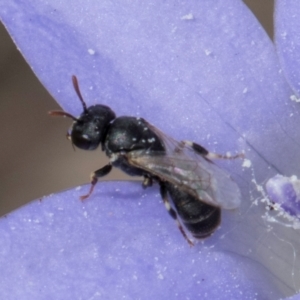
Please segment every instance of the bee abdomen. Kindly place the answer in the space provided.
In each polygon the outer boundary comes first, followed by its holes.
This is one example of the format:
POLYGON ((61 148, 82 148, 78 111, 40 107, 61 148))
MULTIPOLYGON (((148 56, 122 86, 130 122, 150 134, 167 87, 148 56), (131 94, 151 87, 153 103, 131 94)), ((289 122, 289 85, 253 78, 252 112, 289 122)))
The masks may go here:
MULTIPOLYGON (((200 239, 205 238, 211 235, 216 229, 219 225, 221 220, 221 212, 220 208, 218 208, 214 207, 212 213, 204 218, 202 217, 201 217, 197 219, 184 220, 182 217, 182 220, 186 228, 191 232, 194 237, 200 239)), ((178 214, 180 214, 179 211, 178 214)), ((206 205, 208 204, 203 204, 206 205)))
POLYGON ((182 222, 188 231, 189 230, 194 237, 199 239, 208 237, 216 230, 220 223, 221 219, 221 209, 217 207, 209 205, 192 196, 186 192, 179 189, 170 183, 166 183, 167 189, 172 199, 177 212, 182 222))

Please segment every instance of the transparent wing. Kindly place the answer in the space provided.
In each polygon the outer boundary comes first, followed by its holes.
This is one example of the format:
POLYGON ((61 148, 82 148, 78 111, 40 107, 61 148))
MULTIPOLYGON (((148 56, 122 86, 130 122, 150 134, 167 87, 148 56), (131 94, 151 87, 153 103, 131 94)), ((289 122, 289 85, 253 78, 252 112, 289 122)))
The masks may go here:
POLYGON ((205 203, 225 209, 232 209, 236 208, 240 205, 241 199, 240 191, 236 183, 232 180, 228 174, 212 162, 200 154, 196 153, 192 148, 181 143, 167 136, 156 128, 150 125, 152 130, 159 136, 164 143, 167 152, 162 152, 152 151, 151 149, 134 151, 127 153, 126 155, 130 164, 145 170, 154 175, 179 187, 205 203))

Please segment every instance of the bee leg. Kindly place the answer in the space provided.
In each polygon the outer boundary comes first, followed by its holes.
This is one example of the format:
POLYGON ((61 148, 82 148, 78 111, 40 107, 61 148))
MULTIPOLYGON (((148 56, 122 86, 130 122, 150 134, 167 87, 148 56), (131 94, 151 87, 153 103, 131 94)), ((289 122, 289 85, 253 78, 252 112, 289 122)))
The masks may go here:
POLYGON ((203 156, 209 160, 214 159, 229 159, 244 158, 244 153, 240 153, 235 155, 231 155, 230 153, 227 153, 224 155, 216 153, 210 152, 202 146, 198 144, 191 141, 181 141, 179 145, 179 149, 181 150, 185 147, 183 146, 189 146, 197 153, 203 156))
POLYGON ((203 147, 202 146, 191 141, 184 140, 179 143, 177 149, 176 147, 175 152, 179 153, 183 151, 184 147, 187 146, 191 147, 196 153, 201 155, 203 156, 207 156, 209 153, 210 152, 203 147))
POLYGON ((148 187, 151 187, 153 184, 153 180, 151 176, 144 175, 144 180, 143 178, 142 186, 144 189, 148 187))
POLYGON ((194 246, 194 243, 189 239, 184 230, 181 224, 178 219, 176 211, 172 208, 168 199, 168 196, 166 187, 163 182, 160 182, 160 193, 165 206, 167 210, 171 216, 175 221, 179 229, 183 236, 190 246, 194 246))
POLYGON ((88 193, 88 194, 81 196, 80 198, 82 201, 88 198, 92 193, 96 184, 97 184, 98 180, 98 178, 100 178, 109 174, 112 169, 112 165, 110 164, 108 164, 106 165, 100 169, 96 171, 91 174, 91 184, 90 189, 88 193))

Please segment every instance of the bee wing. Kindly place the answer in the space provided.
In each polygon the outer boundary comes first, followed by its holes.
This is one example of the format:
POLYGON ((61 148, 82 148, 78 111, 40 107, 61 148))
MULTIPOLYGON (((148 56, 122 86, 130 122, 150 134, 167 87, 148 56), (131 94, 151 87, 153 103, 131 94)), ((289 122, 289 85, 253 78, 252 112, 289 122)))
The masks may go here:
POLYGON ((202 201, 208 204, 225 209, 235 209, 240 205, 241 199, 241 193, 236 183, 232 180, 228 174, 212 162, 194 151, 191 147, 181 144, 177 141, 167 136, 153 126, 151 128, 161 139, 164 143, 167 152, 160 152, 148 150, 138 150, 127 153, 128 160, 132 165, 145 170, 154 175, 177 186, 202 201))

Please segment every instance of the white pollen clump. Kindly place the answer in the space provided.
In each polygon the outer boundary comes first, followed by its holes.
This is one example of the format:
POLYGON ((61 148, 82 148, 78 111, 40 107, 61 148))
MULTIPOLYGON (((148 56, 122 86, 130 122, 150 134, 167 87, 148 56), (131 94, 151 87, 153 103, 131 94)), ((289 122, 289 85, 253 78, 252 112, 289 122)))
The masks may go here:
POLYGON ((293 181, 297 181, 298 179, 296 175, 292 175, 291 177, 290 175, 290 179, 293 183, 293 181))
POLYGON ((181 17, 181 20, 193 20, 194 18, 193 14, 192 13, 188 13, 190 14, 187 14, 181 17))
POLYGON ((242 167, 249 168, 250 168, 252 164, 250 160, 248 159, 244 159, 242 165, 242 167))
POLYGON ((290 100, 295 102, 298 103, 300 102, 300 99, 295 95, 291 95, 290 98, 290 100))
POLYGON ((94 55, 95 54, 95 50, 94 50, 90 48, 89 50, 88 48, 88 52, 90 55, 94 55))
POLYGON ((208 56, 213 52, 211 50, 205 49, 204 51, 207 56, 208 56))
MULTIPOLYGON (((297 195, 299 195, 300 193, 300 181, 296 175, 292 175, 290 178, 290 180, 297 195)), ((296 197, 298 198, 297 201, 300 201, 300 197, 296 197)))

